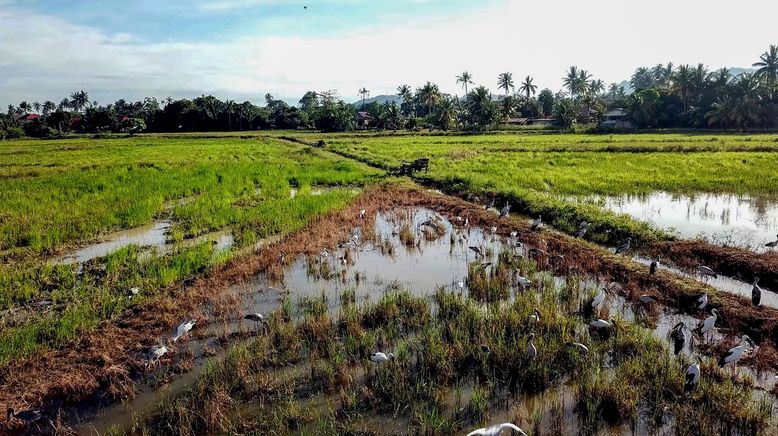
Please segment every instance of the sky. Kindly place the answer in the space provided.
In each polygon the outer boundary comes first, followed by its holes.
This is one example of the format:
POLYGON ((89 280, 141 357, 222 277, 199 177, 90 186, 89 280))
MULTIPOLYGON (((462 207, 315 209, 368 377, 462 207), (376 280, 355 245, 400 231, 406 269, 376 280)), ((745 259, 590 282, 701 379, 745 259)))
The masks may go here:
POLYGON ((297 0, 0 0, 0 107, 25 101, 58 101, 77 90, 85 90, 101 105, 123 98, 136 101, 144 96, 190 98, 205 94, 242 101, 262 102, 265 92, 294 103, 308 90, 336 90, 345 101, 356 101, 359 88, 366 87, 373 95, 394 94, 398 85, 422 86, 427 80, 437 83, 445 93, 463 94, 454 77, 466 70, 472 73, 475 82, 497 92, 497 74, 512 71, 516 85, 529 74, 537 86, 558 90, 567 67, 577 65, 607 83, 627 80, 636 67, 667 63, 703 63, 711 67, 749 67, 772 44, 778 44, 778 27, 771 23, 778 14, 778 0, 654 0, 650 1, 595 0, 297 0))

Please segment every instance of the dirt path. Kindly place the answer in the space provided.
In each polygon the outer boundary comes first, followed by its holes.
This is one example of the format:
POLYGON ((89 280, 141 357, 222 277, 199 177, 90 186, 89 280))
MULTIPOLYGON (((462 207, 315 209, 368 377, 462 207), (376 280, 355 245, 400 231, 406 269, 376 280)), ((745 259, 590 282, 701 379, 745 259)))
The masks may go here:
MULTIPOLYGON (((775 366, 774 346, 778 340, 778 310, 764 307, 753 308, 748 299, 716 290, 704 284, 663 271, 651 276, 645 267, 627 257, 613 255, 601 247, 554 231, 530 232, 528 221, 515 217, 500 219, 492 212, 458 198, 435 194, 412 186, 378 185, 367 190, 344 210, 329 213, 311 221, 305 228, 257 252, 237 258, 189 286, 180 285, 172 298, 161 299, 127 311, 115 320, 103 322, 99 328, 65 347, 11 363, 0 372, 0 408, 55 407, 100 398, 107 402, 133 394, 135 381, 142 373, 141 356, 184 317, 203 312, 205 307, 219 302, 232 284, 247 281, 260 272, 279 278, 285 265, 279 264, 279 256, 284 250, 287 264, 303 254, 315 255, 325 248, 333 248, 341 241, 347 240, 352 229, 365 223, 359 216, 360 209, 367 209, 367 222, 372 222, 376 212, 401 207, 426 207, 450 218, 458 216, 467 217, 471 225, 487 228, 495 227, 498 234, 507 236, 511 231, 518 231, 518 238, 528 247, 542 248, 546 253, 538 261, 547 261, 551 255, 563 255, 564 259, 554 265, 558 268, 620 282, 628 299, 636 301, 641 294, 650 293, 667 306, 676 307, 687 297, 708 291, 711 306, 720 309, 722 332, 734 335, 749 333, 761 346, 759 355, 771 358, 771 364, 775 366)), ((372 225, 363 229, 365 239, 371 236, 372 225)))

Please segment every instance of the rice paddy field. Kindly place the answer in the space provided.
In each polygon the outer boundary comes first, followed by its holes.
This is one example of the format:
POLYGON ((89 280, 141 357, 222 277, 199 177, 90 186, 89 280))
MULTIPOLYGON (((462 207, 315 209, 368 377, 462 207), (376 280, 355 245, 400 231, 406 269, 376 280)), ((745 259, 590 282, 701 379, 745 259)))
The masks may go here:
POLYGON ((776 374, 778 362, 778 257, 765 244, 778 238, 778 179, 774 178, 778 135, 569 135, 541 133, 474 135, 266 133, 246 135, 198 134, 0 142, 0 393, 0 407, 42 410, 42 418, 30 423, 11 417, 0 424, 0 434, 466 434, 478 428, 511 421, 530 434, 775 434, 776 374), (402 162, 429 157, 429 170, 402 177, 397 171, 402 162), (752 280, 758 276, 762 289, 760 305, 752 304, 752 280), (690 385, 685 374, 697 363, 701 377, 690 385), (745 351, 736 362, 718 362, 736 349, 745 351), (713 329, 700 331, 697 324, 714 315, 713 329), (716 271, 716 277, 697 274, 702 264, 716 271), (194 322, 192 330, 176 331, 185 320, 194 322), (510 214, 498 216, 507 203, 510 214))

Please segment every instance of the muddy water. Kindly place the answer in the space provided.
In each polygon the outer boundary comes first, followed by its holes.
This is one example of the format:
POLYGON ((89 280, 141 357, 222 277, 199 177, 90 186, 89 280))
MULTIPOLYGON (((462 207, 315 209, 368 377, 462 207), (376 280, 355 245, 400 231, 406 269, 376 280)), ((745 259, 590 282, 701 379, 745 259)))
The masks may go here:
MULTIPOLYGON (((339 296, 344 289, 354 290, 358 301, 376 300, 388 289, 402 288, 419 295, 430 295, 440 286, 465 292, 468 266, 473 261, 495 261, 494 257, 480 258, 468 247, 476 246, 496 256, 509 242, 492 235, 489 230, 464 229, 444 220, 439 221, 446 231, 436 240, 423 239, 419 230, 423 222, 436 216, 426 209, 378 215, 375 225, 377 241, 387 240, 388 244, 368 241, 348 247, 352 260, 344 265, 340 259, 345 249, 332 248, 330 253, 322 254, 318 260, 332 265, 333 279, 327 280, 314 278, 309 274, 307 259, 296 259, 287 270, 282 283, 270 283, 262 275, 247 283, 230 288, 242 301, 243 310, 229 322, 200 326, 194 331, 204 339, 193 339, 183 346, 194 354, 194 369, 181 376, 173 376, 170 382, 162 391, 140 386, 140 394, 134 399, 122 405, 111 406, 101 411, 94 410, 84 414, 93 416, 77 429, 84 434, 102 434, 111 424, 127 429, 131 424, 133 414, 147 411, 162 399, 181 390, 196 379, 208 361, 224 354, 227 350, 216 343, 215 337, 237 331, 248 331, 254 328, 252 323, 241 320, 242 314, 255 311, 266 314, 277 308, 286 294, 294 301, 303 296, 315 297, 326 296, 334 315, 340 308, 339 296), (399 235, 402 222, 410 222, 417 243, 407 247, 401 243, 399 235), (220 351, 215 357, 206 357, 202 353, 206 346, 220 351), (392 255, 382 254, 382 249, 387 250, 388 245, 393 246, 392 255)), ((603 317, 617 316, 628 321, 636 319, 632 305, 616 292, 610 292, 599 315, 603 317)), ((666 312, 659 315, 654 335, 665 339, 670 328, 682 319, 692 327, 699 321, 695 318, 666 312)), ((519 402, 524 409, 518 412, 526 416, 536 410, 546 410, 554 397, 547 393, 525 397, 519 402)), ((574 428, 572 405, 572 392, 569 387, 561 386, 556 397, 562 399, 563 421, 568 428, 574 428)), ((770 389, 774 380, 772 373, 759 376, 759 385, 764 389, 770 389)), ((565 280, 555 276, 555 286, 562 286, 565 280)), ((556 424, 543 421, 541 428, 551 428, 556 424)), ((709 335, 708 340, 720 340, 721 336, 709 335)), ((596 287, 604 285, 593 280, 590 285, 596 287)), ((692 349, 687 347, 683 353, 691 353, 692 349)), ((359 229, 352 229, 356 235, 360 233, 359 229)))
POLYGON ((765 243, 776 240, 778 232, 778 198, 758 198, 726 194, 697 194, 692 196, 671 194, 666 192, 656 192, 648 195, 611 197, 594 197, 589 199, 614 212, 627 214, 639 220, 650 222, 661 228, 671 231, 686 239, 702 238, 714 244, 747 248, 763 252, 765 243))

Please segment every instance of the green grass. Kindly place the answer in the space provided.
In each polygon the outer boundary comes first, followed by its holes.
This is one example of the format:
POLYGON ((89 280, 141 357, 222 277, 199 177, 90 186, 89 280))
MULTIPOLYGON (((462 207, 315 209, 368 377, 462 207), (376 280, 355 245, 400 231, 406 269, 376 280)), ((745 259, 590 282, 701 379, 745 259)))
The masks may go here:
POLYGON ((297 230, 314 217, 345 205, 358 194, 350 189, 334 189, 313 196, 310 186, 363 186, 379 175, 379 171, 331 153, 264 137, 191 138, 146 136, 125 138, 0 142, 0 180, 0 251, 4 259, 0 269, 0 309, 12 309, 13 322, 4 317, 0 338, 0 363, 50 347, 59 346, 147 298, 162 297, 179 281, 205 274, 211 267, 232 257, 237 250, 217 254, 209 242, 181 247, 170 253, 139 257, 140 247, 128 247, 89 264, 84 277, 78 281, 76 265, 56 265, 43 258, 46 254, 80 245, 115 230, 139 226, 163 217, 173 222, 167 235, 170 240, 180 240, 226 228, 233 234, 237 248, 252 245, 260 239, 297 230), (29 310, 23 305, 44 299, 52 300, 52 311, 29 310), (134 285, 143 288, 144 298, 128 300, 125 293, 134 285), (301 191, 295 198, 289 198, 292 185, 301 191))
POLYGON ((514 211, 534 216, 542 214, 546 221, 563 230, 574 232, 579 222, 585 220, 593 223, 588 237, 598 242, 615 243, 630 235, 646 242, 669 236, 645 223, 604 211, 598 204, 571 200, 572 198, 594 195, 615 195, 644 194, 656 191, 690 194, 700 192, 746 194, 756 196, 778 196, 778 185, 775 181, 778 135, 691 135, 669 134, 595 135, 512 135, 453 136, 334 137, 327 140, 329 148, 339 153, 387 170, 397 168, 402 161, 423 157, 431 158, 429 173, 416 173, 416 179, 451 193, 470 193, 481 197, 496 196, 512 202, 514 211))

